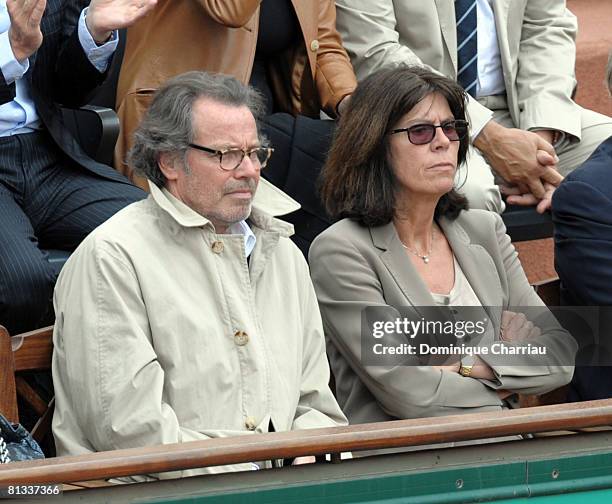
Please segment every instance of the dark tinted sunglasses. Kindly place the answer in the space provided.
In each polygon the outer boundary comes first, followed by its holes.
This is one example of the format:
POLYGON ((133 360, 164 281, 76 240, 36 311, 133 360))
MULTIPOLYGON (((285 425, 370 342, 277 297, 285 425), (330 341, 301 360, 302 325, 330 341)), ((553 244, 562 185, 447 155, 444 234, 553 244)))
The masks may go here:
POLYGON ((459 141, 465 137, 468 132, 468 122, 463 120, 452 120, 439 125, 427 124, 419 124, 406 128, 402 128, 391 130, 388 134, 394 134, 406 132, 409 140, 412 144, 421 145, 429 143, 434 139, 437 128, 441 128, 443 132, 450 141, 459 141))

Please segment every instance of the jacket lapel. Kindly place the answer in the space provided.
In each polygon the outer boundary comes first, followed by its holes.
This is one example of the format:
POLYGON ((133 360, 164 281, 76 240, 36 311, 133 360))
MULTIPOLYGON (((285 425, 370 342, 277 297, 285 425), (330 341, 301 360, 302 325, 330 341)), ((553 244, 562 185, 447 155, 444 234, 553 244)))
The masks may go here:
POLYGON ((457 69, 457 49, 456 26, 455 17, 454 0, 435 0, 436 8, 438 12, 438 17, 440 21, 440 26, 446 50, 449 54, 456 72, 457 69))
MULTIPOLYGON (((492 258, 482 245, 471 242, 470 238, 458 220, 451 222, 442 218, 439 223, 450 245, 457 260, 480 302, 484 306, 502 306, 503 302, 501 285, 498 273, 492 258)), ((431 306, 436 305, 427 287, 408 259, 392 222, 386 225, 370 228, 373 245, 381 250, 380 258, 406 298, 409 304, 416 307, 421 306, 431 306)))
MULTIPOLYGON (((494 12, 498 43, 502 62, 511 61, 510 56, 510 47, 514 45, 516 41, 508 39, 518 31, 519 35, 521 30, 510 30, 509 25, 511 21, 510 17, 512 12, 510 9, 510 4, 512 0, 493 0, 492 7, 494 12)), ((515 8, 514 11, 517 16, 522 16, 522 12, 519 8, 515 8)))
MULTIPOLYGON (((392 222, 386 225, 369 228, 374 246, 382 251, 380 255, 381 260, 395 281, 397 285, 407 299, 407 304, 417 307, 422 306, 433 306, 435 303, 427 287, 408 259, 392 222)), ((418 309, 420 315, 425 316, 418 309)))
POLYGON ((451 222, 446 219, 442 218, 439 223, 461 268, 479 300, 483 306, 502 306, 502 289, 498 273, 492 258, 482 245, 472 243, 467 233, 457 220, 451 222))

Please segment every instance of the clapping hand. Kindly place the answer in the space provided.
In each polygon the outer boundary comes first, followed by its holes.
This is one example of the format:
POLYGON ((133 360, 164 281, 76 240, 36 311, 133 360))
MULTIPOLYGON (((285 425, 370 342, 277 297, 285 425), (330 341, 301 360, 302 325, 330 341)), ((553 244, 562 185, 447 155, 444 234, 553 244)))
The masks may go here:
POLYGON ((42 45, 43 37, 40 25, 42 17, 46 7, 46 0, 7 0, 6 3, 10 21, 10 26, 8 34, 11 48, 16 59, 21 62, 25 61, 30 56, 42 45))
POLYGON ((111 35, 114 30, 125 28, 131 25, 143 17, 153 9, 157 3, 157 0, 91 0, 86 20, 87 26, 94 40, 99 44, 104 43, 111 35))

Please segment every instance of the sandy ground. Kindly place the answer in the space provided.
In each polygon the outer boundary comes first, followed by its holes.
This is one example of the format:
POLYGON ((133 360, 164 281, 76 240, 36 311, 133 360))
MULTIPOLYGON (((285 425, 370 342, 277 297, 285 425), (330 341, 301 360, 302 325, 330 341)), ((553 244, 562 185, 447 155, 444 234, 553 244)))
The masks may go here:
POLYGON ((578 81, 576 100, 581 105, 596 111, 612 116, 612 100, 609 96, 604 82, 607 56, 612 47, 612 0, 567 0, 568 8, 578 17, 579 27, 577 42, 577 50, 576 73, 578 81))

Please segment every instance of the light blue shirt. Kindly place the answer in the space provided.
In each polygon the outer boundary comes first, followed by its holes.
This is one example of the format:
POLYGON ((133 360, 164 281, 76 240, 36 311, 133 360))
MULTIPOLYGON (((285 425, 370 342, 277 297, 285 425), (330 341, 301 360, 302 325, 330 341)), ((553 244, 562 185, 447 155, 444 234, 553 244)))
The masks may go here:
MULTIPOLYGON (((14 99, 10 102, 0 105, 0 136, 8 136, 16 134, 30 132, 41 128, 41 124, 37 114, 31 94, 28 80, 22 78, 29 69, 29 61, 18 62, 13 54, 8 35, 10 20, 6 6, 6 0, 0 0, 0 68, 7 84, 16 83, 16 94, 14 99)), ((110 40, 101 46, 97 45, 88 30, 85 21, 86 14, 88 9, 86 7, 81 14, 78 24, 78 32, 79 40, 88 58, 95 68, 102 73, 107 69, 110 59, 118 44, 118 32, 114 31, 110 40)))
POLYGON ((256 237, 250 227, 245 220, 244 220, 231 225, 228 229, 228 234, 242 234, 244 238, 245 249, 245 253, 246 257, 249 257, 253 250, 255 246, 256 242, 256 237))

